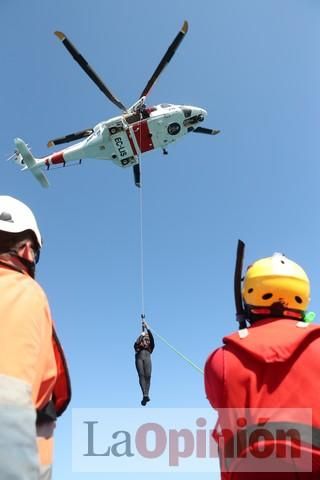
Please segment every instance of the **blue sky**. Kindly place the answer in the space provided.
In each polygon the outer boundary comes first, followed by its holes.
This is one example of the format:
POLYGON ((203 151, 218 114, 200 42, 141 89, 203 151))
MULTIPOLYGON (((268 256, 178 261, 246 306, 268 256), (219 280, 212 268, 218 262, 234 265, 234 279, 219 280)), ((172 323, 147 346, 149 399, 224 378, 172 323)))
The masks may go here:
MULTIPOLYGON (((73 385, 72 407, 139 407, 140 393, 134 365, 133 343, 139 331, 141 307, 139 194, 133 184, 131 171, 121 170, 110 162, 86 160, 82 166, 49 172, 50 189, 43 190, 28 173, 21 173, 13 163, 3 161, 14 151, 13 139, 18 136, 28 142, 37 157, 48 153, 46 143, 51 138, 92 126, 119 113, 83 73, 53 34, 56 29, 65 32, 113 92, 128 106, 134 102, 185 19, 189 20, 189 32, 174 58, 150 93, 147 104, 170 103, 196 105, 209 111, 205 126, 222 129, 220 136, 190 135, 170 147, 168 157, 157 151, 143 157, 144 298, 146 316, 152 327, 201 367, 209 352, 220 344, 222 336, 235 329, 233 297, 233 271, 237 239, 242 238, 247 244, 246 264, 278 250, 301 264, 309 274, 312 285, 311 309, 319 313, 320 263, 319 242, 320 224, 318 216, 319 195, 320 121, 319 2, 315 0, 241 0, 157 1, 57 0, 2 0, 0 8, 2 54, 0 147, 1 193, 15 196, 29 204, 37 215, 45 242, 37 278, 47 292, 59 334, 69 361, 73 385)), ((158 340, 153 356, 152 407, 206 407, 202 376, 158 340)), ((56 432, 56 456, 54 480, 103 478, 98 474, 80 474, 71 472, 71 409, 59 422, 56 432)))

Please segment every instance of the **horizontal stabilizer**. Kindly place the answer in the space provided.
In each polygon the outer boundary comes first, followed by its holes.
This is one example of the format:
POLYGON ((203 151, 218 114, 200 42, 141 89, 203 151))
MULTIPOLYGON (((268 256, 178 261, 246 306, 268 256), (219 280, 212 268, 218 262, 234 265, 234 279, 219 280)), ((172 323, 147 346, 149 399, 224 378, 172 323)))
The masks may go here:
POLYGON ((89 127, 89 129, 84 130, 67 135, 66 136, 57 138, 49 141, 47 145, 49 147, 78 140, 89 136, 93 133, 93 129, 89 127))
POLYGON ((47 179, 40 166, 39 167, 35 158, 34 158, 29 149, 23 140, 19 138, 16 138, 15 141, 17 152, 21 155, 23 163, 26 169, 30 170, 30 171, 43 187, 48 187, 49 183, 47 179))

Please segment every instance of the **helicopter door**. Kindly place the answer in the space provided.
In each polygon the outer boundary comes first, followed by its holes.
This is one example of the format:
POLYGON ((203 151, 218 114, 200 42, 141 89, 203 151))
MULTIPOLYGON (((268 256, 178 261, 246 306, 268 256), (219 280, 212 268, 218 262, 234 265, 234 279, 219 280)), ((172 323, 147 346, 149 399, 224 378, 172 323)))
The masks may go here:
POLYGON ((149 129, 149 123, 151 119, 145 120, 147 119, 137 122, 131 127, 133 131, 135 138, 141 152, 144 153, 148 151, 153 150, 155 147, 152 138, 152 134, 149 129))
POLYGON ((110 138, 113 145, 114 150, 114 154, 112 156, 114 162, 123 167, 134 165, 137 161, 128 138, 125 126, 120 122, 115 125, 109 127, 110 138))

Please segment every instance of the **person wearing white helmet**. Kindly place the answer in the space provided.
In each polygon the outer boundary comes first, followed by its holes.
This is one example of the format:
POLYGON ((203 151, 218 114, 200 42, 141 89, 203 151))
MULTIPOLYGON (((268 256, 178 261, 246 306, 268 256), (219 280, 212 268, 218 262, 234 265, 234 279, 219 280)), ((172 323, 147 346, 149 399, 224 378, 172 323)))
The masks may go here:
POLYGON ((5 254, 11 254, 22 261, 28 269, 30 274, 34 277, 35 265, 39 261, 40 250, 42 246, 42 238, 35 218, 29 207, 20 201, 10 196, 0 196, 0 207, 2 211, 0 213, 0 253, 5 254))
POLYGON ((0 379, 0 479, 21 480, 50 480, 52 468, 53 432, 56 418, 66 409, 71 397, 71 390, 69 376, 63 352, 55 331, 47 298, 43 290, 34 279, 36 266, 42 245, 42 238, 35 218, 29 207, 20 201, 10 196, 0 196, 0 379))

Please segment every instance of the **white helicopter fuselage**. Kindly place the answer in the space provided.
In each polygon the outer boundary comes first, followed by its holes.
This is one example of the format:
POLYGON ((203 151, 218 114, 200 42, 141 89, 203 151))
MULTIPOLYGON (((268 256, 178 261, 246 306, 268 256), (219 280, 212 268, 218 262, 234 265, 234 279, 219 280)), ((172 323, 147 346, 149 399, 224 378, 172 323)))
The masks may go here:
POLYGON ((53 166, 64 166, 69 163, 79 162, 83 159, 88 158, 102 160, 109 160, 121 167, 132 167, 135 185, 141 187, 140 155, 159 148, 166 154, 168 145, 174 142, 189 132, 216 135, 220 131, 203 127, 197 125, 206 118, 207 113, 204 109, 192 106, 168 104, 146 107, 145 102, 147 97, 163 70, 172 58, 188 30, 188 22, 184 21, 182 26, 167 50, 136 101, 129 109, 116 97, 112 93, 64 33, 56 30, 55 34, 76 62, 105 96, 118 108, 122 111, 121 115, 99 123, 93 128, 71 133, 61 137, 56 137, 48 142, 49 147, 64 144, 70 142, 77 142, 66 148, 60 150, 41 158, 36 158, 26 143, 19 137, 15 138, 15 152, 11 158, 25 170, 29 170, 43 187, 48 187, 49 183, 43 169, 53 166))
POLYGON ((132 111, 99 123, 93 128, 93 133, 78 143, 40 159, 36 159, 37 166, 48 166, 61 164, 86 158, 91 158, 103 160, 110 160, 119 166, 124 167, 132 166, 139 162, 139 155, 158 148, 165 149, 170 143, 174 142, 196 127, 204 119, 207 114, 205 110, 198 107, 177 105, 161 104, 137 112, 132 111))

